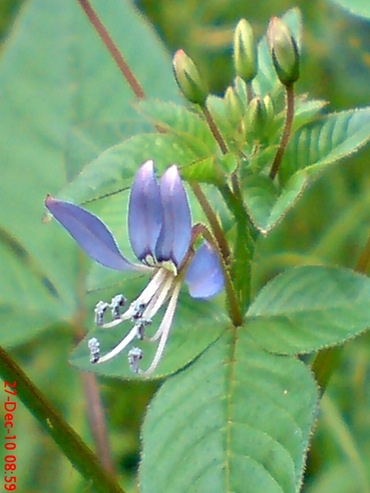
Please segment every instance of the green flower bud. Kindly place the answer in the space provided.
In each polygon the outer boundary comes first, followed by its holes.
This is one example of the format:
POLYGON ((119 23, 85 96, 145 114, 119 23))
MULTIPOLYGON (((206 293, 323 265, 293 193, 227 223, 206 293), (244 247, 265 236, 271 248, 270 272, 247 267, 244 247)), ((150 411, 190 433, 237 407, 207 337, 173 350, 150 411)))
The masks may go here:
POLYGON ((299 77, 299 53, 298 46, 293 34, 286 24, 280 19, 276 17, 272 17, 269 24, 267 32, 267 40, 273 63, 275 70, 280 81, 287 86, 293 84, 299 77))
POLYGON ((196 66, 192 60, 184 51, 180 49, 175 54, 173 60, 173 68, 175 77, 179 87, 187 100, 198 105, 203 106, 208 95, 208 88, 206 82, 202 79, 196 66))
POLYGON ((258 96, 257 96, 252 99, 248 108, 247 119, 247 133, 255 138, 259 140, 263 137, 265 133, 268 115, 267 114, 267 110, 263 100, 258 96))
POLYGON ((268 122, 271 123, 273 120, 275 115, 273 103, 270 95, 268 94, 263 98, 263 102, 266 110, 266 117, 268 122))
POLYGON ((238 24, 235 30, 233 46, 234 50, 234 63, 236 74, 243 78, 246 82, 250 82, 255 76, 257 72, 257 48, 254 40, 254 36, 252 28, 248 21, 245 19, 241 19, 238 24))
POLYGON ((241 100, 233 88, 229 86, 225 92, 224 99, 228 116, 232 124, 237 124, 243 116, 244 112, 244 108, 241 100))

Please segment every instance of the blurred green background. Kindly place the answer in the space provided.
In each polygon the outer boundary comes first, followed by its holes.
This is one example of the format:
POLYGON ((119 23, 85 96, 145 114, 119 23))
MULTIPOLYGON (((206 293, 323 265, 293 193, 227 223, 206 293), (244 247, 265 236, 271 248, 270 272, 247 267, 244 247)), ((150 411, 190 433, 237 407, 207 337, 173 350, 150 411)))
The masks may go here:
MULTIPOLYGON (((265 0, 254 2, 231 0, 143 0, 135 2, 136 7, 148 18, 171 53, 182 47, 203 67, 213 92, 222 94, 232 76, 231 47, 232 31, 239 17, 246 17, 252 22, 259 37, 265 32, 270 15, 280 15, 293 6, 301 7, 304 23, 304 31, 301 78, 297 90, 328 101, 331 110, 340 110, 369 104, 370 66, 370 21, 348 13, 330 1, 320 0, 305 1, 265 0)), ((334 168, 328 170, 268 238, 259 240, 256 258, 255 286, 259 286, 274 273, 288 266, 312 261, 353 267, 369 232, 370 210, 370 157, 368 148, 334 168)), ((307 493, 365 493, 370 491, 370 333, 346 345, 340 365, 324 397, 311 447, 303 491, 307 493)), ((87 442, 92 444, 80 376, 66 361, 74 342, 70 329, 57 326, 30 342, 13 350, 16 359, 87 442)), ((135 476, 139 458, 139 427, 156 384, 128 383, 98 379, 106 412, 111 453, 116 470, 130 492, 136 492, 135 476)), ((25 485, 24 493, 90 491, 47 435, 41 431, 33 417, 19 403, 16 418, 20 430, 17 445, 17 456, 19 484, 25 485)), ((0 0, 0 39, 4 40, 23 2, 19 0, 0 0)))

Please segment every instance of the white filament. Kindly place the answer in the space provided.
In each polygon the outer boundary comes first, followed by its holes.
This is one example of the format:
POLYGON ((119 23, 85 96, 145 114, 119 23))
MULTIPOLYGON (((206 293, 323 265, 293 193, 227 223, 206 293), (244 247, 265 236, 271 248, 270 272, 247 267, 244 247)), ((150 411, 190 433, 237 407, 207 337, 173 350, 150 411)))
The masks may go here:
POLYGON ((147 370, 143 371, 138 370, 140 374, 144 376, 148 376, 155 370, 159 363, 163 354, 170 330, 172 323, 176 307, 181 285, 180 283, 177 283, 174 288, 172 295, 158 331, 161 335, 157 350, 151 364, 147 370))

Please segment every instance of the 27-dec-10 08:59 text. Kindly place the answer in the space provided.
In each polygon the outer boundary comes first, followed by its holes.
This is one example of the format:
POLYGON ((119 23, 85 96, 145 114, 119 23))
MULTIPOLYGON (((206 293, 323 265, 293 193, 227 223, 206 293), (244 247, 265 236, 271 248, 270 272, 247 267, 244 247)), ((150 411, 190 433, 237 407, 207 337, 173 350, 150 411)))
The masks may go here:
POLYGON ((4 443, 5 454, 4 461, 4 491, 15 491, 17 487, 16 482, 16 458, 15 454, 16 444, 16 436, 14 432, 14 415, 17 405, 13 397, 10 396, 16 396, 16 381, 11 383, 4 380, 4 390, 5 394, 8 394, 4 403, 4 426, 5 430, 4 443))

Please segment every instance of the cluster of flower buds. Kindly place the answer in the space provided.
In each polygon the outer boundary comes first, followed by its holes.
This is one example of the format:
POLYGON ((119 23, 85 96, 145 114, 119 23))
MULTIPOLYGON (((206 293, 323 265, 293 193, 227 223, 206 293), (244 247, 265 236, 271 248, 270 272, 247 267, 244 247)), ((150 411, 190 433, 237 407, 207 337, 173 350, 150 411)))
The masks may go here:
MULTIPOLYGON (((292 32, 284 21, 274 16, 270 21, 267 32, 267 41, 273 64, 279 80, 285 85, 292 85, 299 78, 299 53, 298 44, 292 32)), ((235 28, 233 40, 233 57, 235 72, 237 76, 242 78, 249 85, 258 73, 258 59, 257 48, 252 27, 246 19, 241 19, 235 28)), ((187 100, 198 105, 203 106, 208 95, 208 88, 193 60, 181 49, 175 53, 173 60, 173 70, 180 89, 187 100)), ((234 112, 238 105, 235 96, 228 90, 227 95, 228 103, 234 112)))

